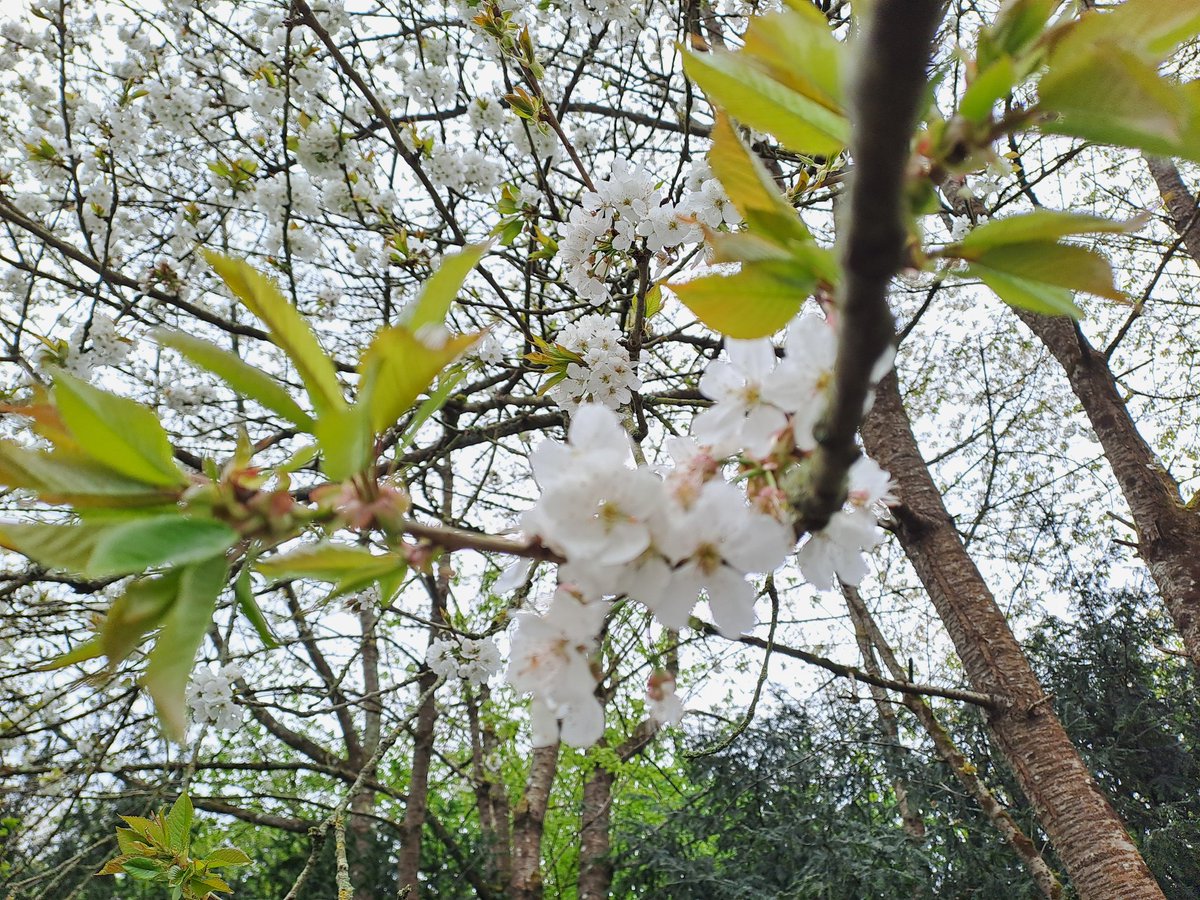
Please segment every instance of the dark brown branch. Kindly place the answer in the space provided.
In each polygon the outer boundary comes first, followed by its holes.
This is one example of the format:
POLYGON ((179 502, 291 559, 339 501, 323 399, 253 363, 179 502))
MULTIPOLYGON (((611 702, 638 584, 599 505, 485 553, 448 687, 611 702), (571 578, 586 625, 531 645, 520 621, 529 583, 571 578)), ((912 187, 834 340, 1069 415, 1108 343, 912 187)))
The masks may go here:
MULTIPOLYGON (((771 647, 773 653, 797 659, 824 669, 834 674, 905 694, 933 696, 969 703, 988 709, 1006 708, 1006 702, 1001 698, 979 692, 897 680, 874 676, 858 667, 841 664, 827 658, 795 648, 773 643, 771 647)), ((720 631, 713 625, 692 616, 688 623, 696 630, 711 636, 720 636, 720 631)), ((740 643, 765 649, 769 643, 764 639, 749 635, 743 635, 736 639, 740 643)))
POLYGON ((825 526, 845 500, 847 470, 860 454, 855 438, 871 386, 872 370, 894 340, 894 320, 887 303, 888 283, 903 263, 908 233, 905 187, 911 140, 925 90, 933 38, 944 5, 938 0, 880 0, 872 8, 857 48, 857 62, 850 89, 851 151, 856 166, 847 191, 844 221, 839 239, 843 276, 837 299, 838 351, 827 411, 816 430, 817 449, 809 461, 804 480, 794 499, 799 530, 817 530, 825 526))

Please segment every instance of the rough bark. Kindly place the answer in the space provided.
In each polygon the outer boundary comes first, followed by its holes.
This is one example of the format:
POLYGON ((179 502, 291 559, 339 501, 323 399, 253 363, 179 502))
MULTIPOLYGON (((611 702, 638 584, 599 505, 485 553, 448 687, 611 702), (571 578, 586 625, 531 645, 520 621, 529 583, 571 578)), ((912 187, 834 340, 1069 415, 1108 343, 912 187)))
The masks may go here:
MULTIPOLYGON (((423 664, 417 682, 421 697, 413 733, 414 741, 407 802, 402 826, 398 868, 399 897, 404 898, 415 898, 419 896, 419 874, 422 837, 428 805, 428 784, 430 767, 433 754, 437 711, 435 689, 438 678, 428 666, 423 664)), ((439 618, 438 604, 435 600, 434 622, 439 618)), ((431 628, 430 642, 437 632, 431 628)))
MULTIPOLYGON (((912 694, 900 694, 900 701, 914 716, 930 738, 939 757, 948 765, 964 788, 975 800, 993 825, 1025 865, 1038 888, 1048 900, 1059 900, 1062 895, 1062 886, 1056 874, 1045 862, 1034 843, 977 774, 977 769, 958 748, 950 734, 938 719, 930 704, 920 696, 912 694)), ((903 679, 906 673, 855 588, 846 586, 844 592, 857 635, 861 630, 869 644, 895 678, 903 679)))
MULTIPOLYGON (((367 601, 360 605, 358 613, 362 637, 361 655, 364 695, 363 702, 362 757, 358 762, 358 766, 365 766, 375 757, 380 745, 382 708, 380 697, 379 656, 376 632, 377 617, 374 609, 367 601)), ((374 853, 373 839, 375 826, 370 814, 374 811, 376 796, 374 791, 365 785, 352 799, 350 805, 350 816, 346 824, 346 835, 350 843, 349 864, 349 878, 354 887, 354 900, 375 900, 378 896, 378 887, 374 882, 370 863, 374 853)), ((376 780, 376 767, 372 766, 365 777, 368 782, 376 780)))
POLYGON ((513 870, 510 894, 513 900, 540 900, 543 894, 543 885, 541 869, 541 846, 545 816, 550 793, 557 767, 559 744, 534 749, 524 794, 515 808, 513 820, 512 864, 513 870))
POLYGON ((988 723, 997 744, 1058 853, 1076 889, 1084 900, 1162 900, 1163 894, 1113 808, 1105 798, 1065 732, 993 596, 967 552, 919 450, 893 374, 880 384, 876 404, 862 427, 866 450, 893 475, 902 504, 895 509, 897 536, 945 626, 974 689, 1007 698, 1010 704, 992 711, 988 723))
POLYGON ((1092 347, 1075 323, 1065 317, 1047 317, 1021 312, 1021 319, 1059 361, 1097 437, 1124 496, 1137 531, 1138 552, 1147 565, 1193 664, 1200 666, 1200 515, 1184 506, 1177 485, 1137 429, 1103 353, 1092 347))
POLYGON ((604 766, 597 766, 587 779, 583 791, 582 816, 580 846, 580 868, 578 880, 578 900, 605 900, 609 897, 612 875, 610 830, 611 820, 612 792, 615 775, 604 766))
MULTIPOLYGON (((580 851, 580 872, 578 880, 578 895, 581 900, 604 900, 610 896, 613 867, 610 830, 611 826, 612 792, 615 780, 615 773, 598 764, 585 783, 583 794, 580 851)), ((653 719, 644 719, 615 750, 618 761, 625 763, 641 752, 650 744, 661 728, 653 719)))
POLYGON ((488 851, 486 874, 489 881, 497 885, 509 885, 512 878, 512 844, 510 806, 507 792, 502 778, 489 766, 498 744, 494 728, 486 721, 481 719, 480 713, 490 696, 485 684, 478 695, 467 694, 466 704, 472 743, 472 779, 480 825, 482 842, 488 851))

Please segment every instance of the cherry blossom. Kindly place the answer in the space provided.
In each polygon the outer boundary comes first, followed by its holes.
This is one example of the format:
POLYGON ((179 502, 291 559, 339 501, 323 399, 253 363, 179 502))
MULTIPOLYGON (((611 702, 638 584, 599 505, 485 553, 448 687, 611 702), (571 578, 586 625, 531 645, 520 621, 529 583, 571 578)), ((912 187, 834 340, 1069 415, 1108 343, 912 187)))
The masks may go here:
POLYGON ((560 586, 544 616, 527 611, 514 615, 516 629, 512 638, 506 681, 517 690, 535 695, 531 713, 534 722, 534 746, 550 745, 558 737, 572 746, 591 746, 603 733, 603 709, 594 694, 596 684, 589 658, 597 649, 597 639, 609 607, 605 602, 584 603, 569 589, 560 586))

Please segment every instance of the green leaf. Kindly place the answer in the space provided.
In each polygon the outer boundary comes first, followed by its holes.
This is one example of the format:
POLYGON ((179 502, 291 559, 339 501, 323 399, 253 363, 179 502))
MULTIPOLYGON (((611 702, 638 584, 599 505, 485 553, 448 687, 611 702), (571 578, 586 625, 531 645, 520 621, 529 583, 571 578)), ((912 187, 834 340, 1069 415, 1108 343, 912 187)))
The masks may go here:
POLYGON ((129 816, 121 815, 120 817, 135 833, 144 838, 153 845, 165 849, 166 843, 165 833, 161 825, 153 819, 139 816, 129 816))
POLYGON ((1085 292, 1119 301, 1126 300, 1125 296, 1114 286, 1111 268, 1106 258, 1098 252, 1080 246, 1037 242, 1004 245, 987 250, 973 260, 972 265, 1003 272, 1022 278, 1085 292))
POLYGON ((186 793, 182 793, 178 798, 166 816, 165 821, 168 847, 184 856, 188 855, 190 847, 190 833, 193 815, 193 807, 189 797, 186 793))
POLYGON ((1022 56, 1043 33, 1051 15, 1063 0, 1009 0, 998 14, 993 24, 981 33, 979 39, 978 62, 981 69, 989 67, 1005 55, 1013 58, 1022 56))
POLYGON ((285 387, 265 373, 246 363, 235 354, 207 341, 183 333, 160 331, 155 334, 159 343, 176 350, 194 364, 220 377, 239 395, 253 400, 286 419, 302 431, 311 432, 314 424, 313 420, 295 401, 285 387))
POLYGON ((279 580, 304 578, 335 584, 334 596, 360 589, 376 581, 383 582, 398 575, 402 577, 407 568, 407 560, 397 553, 373 554, 364 548, 350 545, 322 543, 260 561, 256 565, 257 570, 266 577, 279 580))
POLYGON ((974 264, 968 267, 968 273, 977 276, 1005 302, 1012 306, 1045 315, 1063 315, 1080 319, 1084 313, 1074 304, 1072 292, 1068 289, 1022 278, 974 264))
POLYGON ((416 437, 418 431, 448 400, 457 386, 465 376, 465 372, 458 368, 453 368, 443 373, 439 379, 436 387, 418 408, 401 436, 397 439, 394 449, 396 455, 403 453, 416 437))
POLYGON ((440 347, 427 345, 406 326, 394 326, 379 331, 363 355, 359 370, 363 379, 370 382, 372 389, 370 404, 371 425, 377 434, 394 425, 444 369, 476 342, 478 335, 453 335, 440 347))
POLYGON ((1178 86, 1159 77, 1155 65, 1117 46, 1100 44, 1065 59, 1056 59, 1039 83, 1039 108, 1058 114, 1041 126, 1043 131, 1077 137, 1100 143, 1131 147, 1152 153, 1200 158, 1200 147, 1186 145, 1183 140, 1190 113, 1186 95, 1178 86))
POLYGON ((1017 80, 1017 71, 1010 56, 1002 55, 973 79, 960 100, 958 114, 968 121, 979 124, 988 120, 996 103, 1011 92, 1017 80))
POLYGON ((706 325, 722 334, 734 338, 756 338, 768 336, 783 328, 797 313, 817 283, 816 277, 799 264, 790 261, 746 263, 739 272, 729 275, 714 274, 670 286, 684 304, 706 325))
MULTIPOLYGON (((216 891, 226 893, 231 893, 233 889, 230 885, 218 876, 211 874, 203 876, 196 876, 191 879, 191 885, 192 889, 202 888, 209 892, 216 891)), ((202 893, 197 896, 204 896, 202 893)))
POLYGON ((123 871, 135 879, 146 881, 152 880, 158 877, 165 871, 167 863, 163 861, 153 860, 142 857, 135 857, 123 863, 123 871))
POLYGON ((213 558, 187 567, 183 570, 178 598, 168 614, 151 653, 143 682, 153 698, 158 715, 168 736, 181 743, 185 732, 185 695, 196 652, 211 622, 217 599, 226 581, 228 568, 224 559, 213 558))
POLYGON ((715 51, 701 54, 688 51, 684 57, 684 69, 689 78, 704 90, 709 99, 744 124, 775 135, 785 147, 794 152, 816 156, 835 156, 849 141, 849 125, 844 115, 782 84, 748 62, 727 51, 715 51))
POLYGON ((175 487, 187 484, 187 479, 175 463, 169 439, 152 410, 134 401, 104 392, 62 371, 54 373, 54 397, 60 415, 80 447, 93 459, 130 478, 149 484, 175 487))
POLYGON ((1122 233, 1134 231, 1142 227, 1149 219, 1143 215, 1129 220, 1117 220, 1089 215, 1041 209, 1029 213, 987 221, 969 232, 959 245, 965 252, 964 257, 970 259, 975 251, 1008 244, 1023 244, 1042 241, 1048 242, 1072 235, 1095 233, 1122 233))
POLYGON ((204 251, 205 258, 230 289, 268 328, 275 343, 282 348, 292 361, 305 385, 318 416, 326 410, 344 408, 345 400, 332 361, 321 348, 315 334, 301 315, 288 301, 273 281, 260 273, 247 263, 210 251, 204 251))
POLYGON ((95 637, 85 642, 79 644, 72 649, 36 667, 36 671, 52 671, 100 657, 104 654, 104 649, 99 638, 95 637))
POLYGON ((108 528, 97 542, 88 563, 86 574, 95 577, 136 573, 160 566, 188 564, 223 554, 238 541, 238 533, 224 523, 209 519, 190 518, 179 515, 168 515, 130 521, 108 528))
POLYGON ((277 647, 278 643, 265 617, 254 596, 251 587, 250 570, 248 565, 243 567, 234 584, 235 597, 243 613, 251 623, 266 648, 271 649, 277 647))
POLYGON ((813 238, 796 211, 785 199, 760 160, 748 150, 733 129, 726 116, 718 114, 712 135, 713 143, 708 155, 710 166, 734 205, 742 215, 750 229, 760 237, 782 246, 811 242, 813 238))
POLYGON ((138 579, 130 583, 111 606, 100 627, 99 642, 111 666, 126 658, 142 641, 144 637, 160 624, 178 597, 182 570, 177 568, 161 576, 138 579))
POLYGON ((214 868, 232 866, 243 866, 252 864, 252 859, 242 850, 232 847, 223 847, 213 851, 201 861, 208 868, 214 868))
POLYGON ((326 411, 318 418, 314 431, 322 456, 322 470, 332 481, 343 481, 366 469, 373 461, 374 439, 371 418, 371 404, 361 396, 358 402, 347 408, 326 411))
POLYGON ((440 325, 444 323, 448 310, 466 278, 488 249, 488 244, 468 245, 458 252, 446 254, 437 268, 424 283, 405 323, 415 332, 427 325, 440 325))
POLYGON ((1093 10, 1080 17, 1055 52, 1064 53, 1075 52, 1104 43, 1115 44, 1143 56, 1150 62, 1161 62, 1180 44, 1200 34, 1200 6, 1193 0, 1126 0, 1106 11, 1093 10))
POLYGON ((828 20, 809 0, 787 0, 788 10, 752 18, 745 33, 741 52, 763 66, 781 83, 836 110, 841 107, 843 95, 841 64, 845 49, 834 35, 828 20))
POLYGON ((19 552, 45 568, 79 574, 85 572, 96 544, 111 525, 106 523, 53 524, 31 523, 0 523, 0 546, 19 552))
POLYGON ((131 478, 95 461, 73 452, 59 449, 49 453, 31 450, 9 441, 0 441, 0 485, 34 491, 42 502, 80 507, 130 507, 153 506, 174 502, 179 490, 157 487, 131 478))

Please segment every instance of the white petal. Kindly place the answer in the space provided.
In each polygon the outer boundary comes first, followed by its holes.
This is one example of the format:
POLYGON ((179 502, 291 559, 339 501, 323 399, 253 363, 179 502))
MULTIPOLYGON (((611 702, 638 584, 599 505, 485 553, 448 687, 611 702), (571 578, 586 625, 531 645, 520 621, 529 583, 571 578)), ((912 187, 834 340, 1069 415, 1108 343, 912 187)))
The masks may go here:
POLYGON ((741 572, 770 572, 783 563, 794 543, 791 529, 768 515, 750 512, 743 525, 736 533, 730 533, 722 545, 722 553, 727 562, 741 572))
POLYGON ((564 743, 577 748, 584 748, 592 746, 604 735, 604 719, 603 708, 595 698, 591 697, 577 702, 573 702, 561 724, 561 738, 564 743))
POLYGON ((706 588, 709 598, 709 605, 716 625, 723 636, 733 639, 750 630, 757 621, 754 611, 755 590, 746 582, 743 577, 728 567, 722 566, 708 581, 706 588))
POLYGON ((535 697, 530 703, 530 714, 532 738, 532 744, 533 748, 552 746, 559 741, 559 725, 557 717, 551 708, 542 701, 535 697))
POLYGON ((522 586, 533 564, 533 560, 529 558, 523 558, 517 557, 504 571, 494 584, 492 589, 499 594, 504 594, 515 590, 522 586))
POLYGON ((774 348, 770 340, 764 338, 751 340, 725 339, 725 350, 731 363, 747 376, 747 381, 764 381, 776 365, 774 348))

